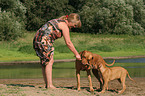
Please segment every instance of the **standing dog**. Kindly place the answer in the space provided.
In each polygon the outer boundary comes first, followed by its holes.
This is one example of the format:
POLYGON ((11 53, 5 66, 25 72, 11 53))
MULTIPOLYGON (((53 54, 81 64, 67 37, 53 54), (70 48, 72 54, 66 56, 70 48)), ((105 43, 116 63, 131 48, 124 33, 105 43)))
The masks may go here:
MULTIPOLYGON (((91 53, 92 52, 87 51, 83 51, 79 53, 81 57, 82 60, 81 61, 77 60, 76 61, 76 67, 75 65, 76 69, 77 84, 78 91, 79 89, 80 91, 80 71, 86 71, 87 73, 88 78, 89 82, 90 90, 92 93, 94 90, 92 86, 91 75, 90 70, 94 67, 92 66, 97 66, 98 63, 100 63, 104 65, 111 66, 114 64, 115 60, 114 61, 112 64, 107 64, 100 55, 91 53)), ((93 69, 93 72, 96 78, 99 80, 100 84, 100 88, 102 89, 102 88, 103 81, 101 76, 97 71, 96 73, 97 69, 93 69)))
POLYGON ((129 75, 128 71, 122 67, 113 67, 109 68, 104 65, 104 64, 99 63, 97 64, 99 65, 95 66, 98 70, 99 71, 100 71, 103 78, 103 88, 101 92, 102 93, 104 93, 106 88, 108 87, 108 82, 112 80, 117 79, 121 84, 122 82, 123 89, 117 93, 121 94, 125 91, 126 87, 125 83, 126 75, 128 75, 128 76, 131 80, 135 82, 129 75))

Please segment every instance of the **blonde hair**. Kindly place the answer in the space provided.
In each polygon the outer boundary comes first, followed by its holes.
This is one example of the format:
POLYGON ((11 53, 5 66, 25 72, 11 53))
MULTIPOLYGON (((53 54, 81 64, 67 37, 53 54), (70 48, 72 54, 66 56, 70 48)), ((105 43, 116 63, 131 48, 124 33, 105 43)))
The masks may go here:
POLYGON ((77 28, 80 28, 81 26, 80 16, 79 15, 75 13, 71 13, 71 14, 67 16, 65 15, 66 16, 62 16, 58 19, 67 20, 68 20, 68 22, 76 23, 77 28))

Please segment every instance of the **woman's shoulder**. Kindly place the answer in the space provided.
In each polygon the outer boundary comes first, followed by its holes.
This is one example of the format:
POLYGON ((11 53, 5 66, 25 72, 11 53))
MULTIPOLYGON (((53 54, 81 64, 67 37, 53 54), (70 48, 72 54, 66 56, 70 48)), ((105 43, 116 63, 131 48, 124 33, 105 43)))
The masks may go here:
POLYGON ((48 22, 53 23, 58 23, 65 22, 66 24, 66 21, 61 19, 51 19, 53 20, 49 20, 48 22))
POLYGON ((62 22, 58 23, 59 30, 60 29, 62 30, 69 29, 66 23, 67 22, 62 22))
POLYGON ((48 22, 54 26, 55 28, 55 26, 59 29, 61 30, 67 27, 68 27, 65 20, 59 19, 53 19, 49 21, 48 22))
POLYGON ((66 21, 61 19, 57 19, 58 22, 66 22, 66 21))

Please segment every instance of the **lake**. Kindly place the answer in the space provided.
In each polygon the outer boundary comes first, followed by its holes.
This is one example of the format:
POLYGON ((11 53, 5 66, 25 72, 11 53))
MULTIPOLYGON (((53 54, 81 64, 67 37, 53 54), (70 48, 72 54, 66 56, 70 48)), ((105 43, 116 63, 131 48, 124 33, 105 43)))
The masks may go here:
MULTIPOLYGON (((44 78, 42 77, 41 66, 38 64, 16 64, 14 65, 0 65, 0 79, 9 79, 26 78, 44 78)), ((135 59, 126 59, 116 60, 116 61, 114 65, 115 66, 121 66, 127 69, 131 77, 145 77, 145 58, 137 58, 135 59)), ((73 78, 77 77, 75 75, 75 62, 65 62, 61 63, 54 63, 53 68, 53 78, 63 78, 65 77, 70 78, 75 77, 73 78)), ((81 71, 81 77, 86 77, 86 73, 85 71, 81 71)), ((113 60, 105 60, 108 64, 113 62, 113 60)))

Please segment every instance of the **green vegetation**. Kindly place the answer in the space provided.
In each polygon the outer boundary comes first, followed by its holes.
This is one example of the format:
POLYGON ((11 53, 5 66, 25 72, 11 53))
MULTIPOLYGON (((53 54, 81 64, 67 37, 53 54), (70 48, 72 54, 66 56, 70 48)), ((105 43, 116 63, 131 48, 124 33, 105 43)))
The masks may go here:
POLYGON ((145 18, 144 18, 143 14, 145 14, 144 9, 144 5, 143 0, 134 0, 136 1, 128 0, 93 0, 86 2, 79 13, 81 15, 82 19, 82 25, 83 25, 81 29, 83 32, 88 33, 109 34, 124 34, 143 35, 144 33, 144 26, 143 28, 145 22, 144 21, 145 18), (139 14, 141 15, 138 15, 139 14))
POLYGON ((25 28, 25 23, 26 23, 25 21, 26 7, 24 7, 24 5, 18 0, 12 1, 14 0, 0 0, 0 41, 15 40, 19 37, 23 36, 23 31, 25 28))
POLYGON ((144 28, 145 30, 145 11, 144 0, 76 0, 74 3, 74 0, 60 0, 56 0, 52 2, 52 0, 0 0, 0 41, 14 40, 23 35, 23 30, 31 31, 35 31, 37 30, 44 24, 48 21, 52 19, 60 17, 64 15, 68 15, 71 13, 79 13, 82 24, 82 28, 80 29, 73 29, 74 32, 102 34, 114 34, 121 35, 119 34, 138 35, 145 35, 144 28))
MULTIPOLYGON (((87 0, 76 0, 74 3, 74 0, 62 0, 61 3, 57 0, 53 2, 50 0, 15 0, 17 1, 9 0, 1 0, 0 3, 1 6, 0 9, 0 62, 17 61, 35 60, 39 60, 34 51, 32 47, 32 40, 34 36, 35 32, 26 32, 28 31, 37 30, 46 22, 51 19, 57 18, 63 15, 71 13, 77 13, 81 16, 82 28, 80 29, 72 29, 72 31, 80 33, 71 33, 71 38, 73 43, 78 51, 88 50, 94 53, 97 53, 104 57, 117 56, 143 55, 145 51, 145 39, 144 35, 145 21, 144 14, 145 16, 144 4, 144 0, 134 0, 136 1, 128 0, 87 0), (86 32, 88 34, 82 34, 86 32)), ((57 59, 70 59, 74 58, 72 54, 65 44, 63 38, 57 40, 54 44, 55 49, 55 53, 54 58, 57 59)))
MULTIPOLYGON (((72 33, 71 31, 70 36, 71 34, 71 39, 74 45, 79 52, 85 50, 91 51, 91 52, 99 54, 103 57, 126 56, 141 55, 144 55, 145 51, 145 37, 143 36, 136 36, 118 35, 98 35, 92 34, 76 33, 72 33)), ((25 32, 23 38, 19 38, 18 40, 6 41, 1 41, 0 44, 0 62, 5 61, 3 62, 16 61, 24 61, 35 60, 39 60, 39 59, 35 54, 35 52, 32 46, 33 46, 32 43, 35 32, 25 32)), ((55 51, 54 52, 54 59, 73 59, 74 57, 73 53, 69 50, 64 41, 63 37, 54 42, 55 51)))

